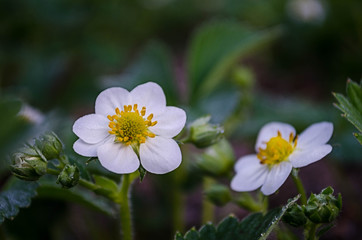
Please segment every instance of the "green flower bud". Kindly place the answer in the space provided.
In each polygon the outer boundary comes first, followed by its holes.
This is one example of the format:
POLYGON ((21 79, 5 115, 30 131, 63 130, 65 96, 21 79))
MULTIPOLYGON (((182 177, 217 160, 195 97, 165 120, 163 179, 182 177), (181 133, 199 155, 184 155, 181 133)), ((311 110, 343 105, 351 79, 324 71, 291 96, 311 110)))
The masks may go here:
POLYGON ((252 71, 248 68, 243 67, 239 67, 235 69, 234 70, 231 76, 235 83, 236 83, 242 87, 247 88, 249 88, 253 86, 255 81, 255 77, 252 71))
POLYGON ((213 176, 224 176, 230 173, 233 167, 235 160, 233 149, 227 140, 224 139, 206 149, 206 151, 200 156, 196 162, 197 166, 201 169, 206 173, 213 176))
POLYGON ((50 133, 47 133, 43 135, 38 139, 36 139, 36 143, 35 141, 37 147, 42 153, 45 157, 45 158, 49 160, 53 159, 58 158, 63 149, 63 145, 58 136, 53 132, 50 133))
POLYGON ((294 227, 304 226, 307 222, 307 219, 304 213, 304 211, 302 207, 300 205, 294 204, 291 208, 287 209, 287 210, 283 217, 283 221, 289 224, 294 227))
POLYGON ((310 198, 309 198, 305 207, 305 214, 312 222, 317 223, 329 223, 336 219, 340 212, 342 205, 342 201, 340 193, 337 199, 333 194, 334 190, 330 187, 327 188, 322 190, 320 194, 311 194, 310 198))
POLYGON ((69 188, 73 187, 78 184, 79 178, 80 173, 78 167, 74 165, 67 164, 63 169, 58 176, 57 183, 63 185, 61 186, 65 188, 69 188))
POLYGON ((47 170, 47 163, 46 159, 42 156, 38 154, 37 149, 29 146, 19 150, 19 152, 14 153, 11 158, 11 162, 10 169, 15 176, 21 179, 29 181, 34 181, 38 180, 41 176, 45 174, 47 170))
POLYGON ((204 148, 212 145, 216 143, 221 139, 223 138, 224 130, 221 126, 209 123, 211 116, 207 116, 198 119, 191 123, 190 128, 190 135, 189 139, 196 147, 200 148, 204 148))
POLYGON ((229 188, 226 187, 226 186, 218 184, 215 184, 205 190, 205 194, 208 199, 213 203, 218 206, 223 206, 230 202, 232 198, 229 188))

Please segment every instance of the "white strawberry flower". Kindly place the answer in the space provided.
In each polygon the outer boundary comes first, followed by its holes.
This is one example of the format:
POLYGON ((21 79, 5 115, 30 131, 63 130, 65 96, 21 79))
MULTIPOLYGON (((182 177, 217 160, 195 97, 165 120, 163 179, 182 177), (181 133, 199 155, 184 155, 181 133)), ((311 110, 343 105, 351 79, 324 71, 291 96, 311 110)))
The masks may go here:
POLYGON ((75 121, 73 128, 73 132, 80 138, 74 143, 73 148, 78 154, 89 157, 98 157, 101 165, 110 171, 121 174, 131 173, 135 171, 139 168, 141 162, 142 166, 149 172, 157 174, 163 174, 174 170, 180 165, 182 158, 180 149, 176 141, 172 139, 183 129, 186 121, 186 115, 183 109, 166 105, 166 99, 162 89, 157 83, 149 82, 138 86, 129 92, 125 89, 117 87, 106 89, 98 95, 95 105, 95 113, 84 116, 75 121))
POLYGON ((293 126, 285 123, 276 122, 272 122, 263 126, 258 135, 255 147, 257 154, 246 155, 240 158, 235 165, 236 174, 230 183, 233 190, 242 192, 255 190, 260 187, 264 195, 269 195, 277 191, 286 180, 293 168, 298 168, 306 166, 319 160, 331 152, 332 147, 327 143, 331 137, 333 132, 333 124, 328 122, 322 122, 313 124, 306 129, 297 137, 296 132, 293 126))

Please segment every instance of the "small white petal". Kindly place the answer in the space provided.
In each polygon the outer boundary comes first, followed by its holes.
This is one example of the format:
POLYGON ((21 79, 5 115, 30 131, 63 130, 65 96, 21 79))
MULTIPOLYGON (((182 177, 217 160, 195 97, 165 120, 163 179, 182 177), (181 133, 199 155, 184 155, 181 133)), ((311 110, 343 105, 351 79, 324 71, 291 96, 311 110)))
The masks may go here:
POLYGON ((156 137, 147 139, 145 143, 140 145, 140 157, 142 165, 146 170, 152 173, 158 174, 162 174, 167 173, 174 170, 180 165, 182 158, 181 151, 177 143, 172 139, 165 138, 157 136, 156 137))
POLYGON ((109 122, 109 120, 105 117, 101 115, 94 114, 90 114, 82 117, 77 120, 76 121, 73 126, 73 132, 80 138, 85 142, 91 144, 98 143, 103 140, 109 135, 108 131, 110 130, 108 126, 109 122))
POLYGON ((153 117, 152 121, 157 121, 157 124, 154 126, 149 128, 151 131, 157 135, 169 138, 171 138, 175 136, 182 130, 185 125, 186 121, 186 115, 185 111, 179 108, 175 107, 166 107, 166 109, 161 115, 153 117))
POLYGON ((267 165, 260 164, 260 162, 256 155, 248 155, 239 159, 235 166, 236 174, 231 182, 231 188, 235 191, 252 191, 260 187, 264 183, 268 173, 268 169, 267 165))
POLYGON ((105 142, 103 141, 102 141, 96 144, 89 144, 80 139, 78 139, 73 145, 73 147, 74 151, 80 155, 88 157, 96 157, 97 155, 97 148, 105 142))
POLYGON ((270 122, 262 127, 258 135, 255 147, 256 152, 259 152, 259 148, 265 149, 264 148, 266 147, 266 143, 271 139, 269 138, 276 137, 278 134, 278 130, 281 134, 282 138, 283 138, 287 141, 289 141, 289 137, 291 132, 295 136, 296 131, 295 131, 294 127, 288 124, 279 122, 270 122))
POLYGON ((326 144, 324 145, 323 145, 308 149, 297 149, 289 156, 289 160, 292 164, 294 168, 298 168, 306 166, 317 161, 321 159, 332 151, 332 147, 330 145, 326 144))
POLYGON ((120 143, 115 143, 112 141, 108 141, 100 146, 98 148, 97 152, 98 158, 102 166, 112 172, 120 174, 126 174, 134 172, 138 169, 140 164, 138 158, 136 154, 133 150, 131 146, 127 146, 120 143))
POLYGON ((95 114, 99 114, 104 116, 113 115, 115 114, 115 110, 117 107, 121 110, 123 110, 123 106, 126 105, 130 104, 129 101, 129 97, 130 93, 125 89, 117 87, 113 87, 115 88, 110 88, 103 91, 99 94, 96 100, 95 107, 95 114))
POLYGON ((285 182, 289 175, 292 169, 292 166, 290 162, 285 161, 283 162, 282 162, 277 165, 272 166, 272 167, 269 172, 261 189, 264 195, 269 195, 273 193, 279 189, 281 185, 285 182))
POLYGON ((161 114, 165 109, 166 107, 166 99, 163 91, 161 87, 157 84, 152 82, 150 82, 140 85, 139 85, 130 92, 131 100, 132 104, 138 104, 138 107, 140 111, 142 107, 146 107, 146 116, 147 116, 152 113, 155 115, 161 114))
POLYGON ((300 148, 305 149, 310 147, 314 147, 320 145, 326 144, 328 142, 332 135, 333 131, 333 124, 329 122, 321 122, 319 123, 313 124, 306 129, 299 135, 297 143, 297 147, 300 148))

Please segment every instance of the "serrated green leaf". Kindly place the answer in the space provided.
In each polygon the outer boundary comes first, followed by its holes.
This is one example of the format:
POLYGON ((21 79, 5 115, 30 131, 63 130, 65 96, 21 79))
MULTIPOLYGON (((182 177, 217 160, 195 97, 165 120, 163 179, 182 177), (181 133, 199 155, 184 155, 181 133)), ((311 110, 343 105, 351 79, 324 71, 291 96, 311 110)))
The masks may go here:
POLYGON ((230 217, 227 217, 219 224, 217 228, 216 239, 233 240, 237 239, 238 233, 239 222, 238 219, 233 216, 228 216, 230 217))
POLYGON ((185 240, 198 240, 200 239, 198 231, 197 231, 193 228, 189 230, 185 235, 185 240))
MULTIPOLYGON (((350 78, 347 82, 347 95, 351 102, 356 108, 361 114, 362 112, 362 86, 357 84, 358 83, 351 81, 350 78)), ((362 85, 362 82, 361 83, 362 85)))
POLYGON ((284 207, 271 210, 265 216, 261 213, 255 213, 250 215, 243 220, 240 225, 240 232, 239 239, 258 240, 265 240, 277 225, 285 213, 287 209, 291 207, 300 197, 300 194, 294 198, 288 201, 288 203, 284 207))
POLYGON ((354 136, 358 141, 362 146, 362 134, 357 133, 353 133, 354 136))
POLYGON ((362 115, 350 102, 346 97, 341 94, 337 93, 334 94, 334 95, 337 100, 339 104, 336 104, 336 107, 341 110, 344 114, 341 116, 344 116, 349 121, 361 132, 362 132, 362 115))
POLYGON ((209 223, 205 225, 200 229, 200 240, 217 240, 216 235, 216 228, 210 223, 209 223))
POLYGON ((41 179, 41 184, 37 191, 39 196, 40 197, 67 201, 80 204, 88 208, 98 211, 107 215, 115 217, 117 214, 117 212, 111 201, 108 200, 103 197, 95 195, 91 192, 82 189, 77 187, 70 189, 65 189, 60 187, 52 182, 48 181, 42 181, 41 179))
POLYGON ((255 31, 248 28, 235 21, 227 20, 229 21, 216 21, 210 22, 200 27, 196 32, 191 41, 188 57, 188 73, 190 81, 191 93, 192 100, 203 97, 212 91, 239 59, 257 48, 275 38, 279 31, 273 31, 269 30, 263 31, 255 31))
POLYGON ((118 191, 118 187, 117 183, 113 180, 103 176, 97 175, 93 175, 93 177, 95 181, 96 184, 103 188, 111 191, 116 192, 118 191))
POLYGON ((0 194, 0 225, 6 218, 11 219, 15 217, 18 213, 20 208, 24 208, 29 206, 32 198, 36 196, 37 193, 36 190, 38 187, 38 182, 29 182, 17 179, 10 182, 11 183, 8 189, 0 194))
MULTIPOLYGON (((240 222, 239 222, 237 218, 233 216, 229 216, 221 221, 216 229, 211 223, 209 223, 203 226, 198 232, 194 229, 192 229, 186 234, 184 239, 189 240, 193 239, 208 240, 246 240, 266 240, 272 231, 277 225, 287 210, 289 208, 300 198, 300 194, 294 198, 289 200, 287 204, 281 208, 277 208, 270 211, 265 215, 261 213, 255 213, 250 215, 240 222)), ((178 233, 174 236, 176 240, 183 240, 182 235, 178 233)))
POLYGON ((180 232, 177 232, 175 236, 174 240, 184 240, 184 238, 180 232))

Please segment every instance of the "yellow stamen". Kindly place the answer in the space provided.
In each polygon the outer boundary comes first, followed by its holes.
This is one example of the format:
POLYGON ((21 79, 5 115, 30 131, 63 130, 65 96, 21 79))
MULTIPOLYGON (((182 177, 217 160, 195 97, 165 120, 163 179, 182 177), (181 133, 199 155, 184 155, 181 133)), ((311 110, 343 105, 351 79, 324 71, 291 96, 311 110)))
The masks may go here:
POLYGON ((143 143, 145 143, 147 138, 154 138, 156 135, 149 130, 148 128, 157 124, 157 121, 151 122, 154 116, 151 112, 146 118, 146 107, 142 107, 141 111, 138 110, 138 104, 134 104, 132 105, 123 105, 123 112, 117 107, 113 116, 109 115, 107 117, 110 121, 108 125, 110 129, 109 133, 115 136, 115 141, 128 145, 137 145, 143 143))
POLYGON ((259 148, 259 152, 257 156, 262 164, 266 164, 271 165, 277 164, 288 159, 289 155, 293 152, 296 146, 297 142, 297 136, 295 139, 293 143, 294 136, 292 132, 289 136, 289 141, 286 141, 282 136, 279 130, 278 133, 276 137, 272 137, 267 143, 266 141, 266 147, 265 149, 259 148))

